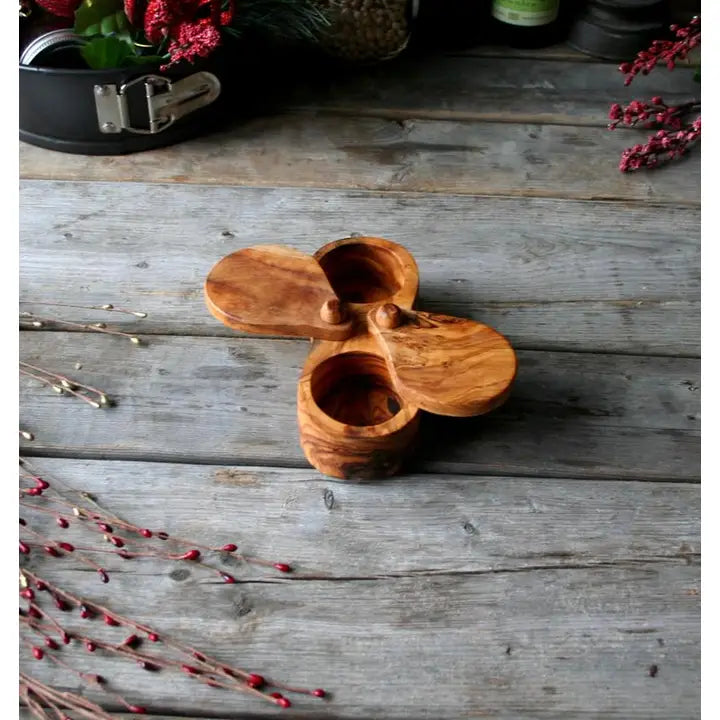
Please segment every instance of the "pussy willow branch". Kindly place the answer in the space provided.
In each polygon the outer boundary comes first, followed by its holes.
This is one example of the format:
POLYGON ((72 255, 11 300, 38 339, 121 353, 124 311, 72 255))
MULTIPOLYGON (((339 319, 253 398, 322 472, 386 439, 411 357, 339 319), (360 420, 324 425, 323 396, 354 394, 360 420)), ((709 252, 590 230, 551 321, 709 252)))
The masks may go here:
POLYGON ((92 386, 86 385, 78 381, 61 374, 56 373, 20 360, 19 365, 23 368, 35 371, 53 378, 59 381, 61 388, 68 391, 80 388, 86 390, 97 395, 101 404, 108 404, 109 400, 107 394, 103 391, 92 386))
POLYGON ((32 378, 50 387, 60 394, 70 394, 82 400, 95 409, 100 409, 104 404, 96 401, 73 389, 56 384, 51 378, 47 378, 20 367, 19 372, 24 375, 32 378))
POLYGON ((90 306, 65 303, 30 301, 20 301, 20 304, 25 304, 55 307, 61 307, 93 310, 113 312, 131 315, 140 318, 146 318, 148 313, 120 308, 108 303, 100 305, 90 305, 90 306))
POLYGON ((107 328, 104 323, 86 324, 49 317, 41 317, 29 312, 25 312, 21 314, 21 319, 31 323, 35 327, 41 328, 46 324, 55 324, 112 335, 125 337, 133 344, 137 345, 141 344, 140 338, 135 335, 117 330, 107 328))

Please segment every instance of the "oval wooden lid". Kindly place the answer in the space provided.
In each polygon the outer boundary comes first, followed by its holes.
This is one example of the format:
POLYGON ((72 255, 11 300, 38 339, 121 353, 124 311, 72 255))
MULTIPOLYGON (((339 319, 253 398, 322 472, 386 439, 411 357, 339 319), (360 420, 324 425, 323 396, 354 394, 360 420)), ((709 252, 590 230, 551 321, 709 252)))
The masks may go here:
POLYGON ((391 376, 398 392, 407 401, 429 412, 437 414, 462 417, 486 413, 502 404, 507 398, 516 374, 517 364, 515 353, 508 340, 502 335, 488 326, 471 320, 443 315, 400 309, 393 305, 384 305, 372 310, 368 316, 369 328, 386 358, 391 376))
POLYGON ((264 245, 242 249, 223 258, 213 267, 205 281, 205 297, 208 308, 214 317, 234 329, 255 333, 310 337, 329 340, 343 340, 352 333, 352 319, 344 315, 342 305, 332 288, 325 273, 315 258, 292 248, 278 245, 264 245))

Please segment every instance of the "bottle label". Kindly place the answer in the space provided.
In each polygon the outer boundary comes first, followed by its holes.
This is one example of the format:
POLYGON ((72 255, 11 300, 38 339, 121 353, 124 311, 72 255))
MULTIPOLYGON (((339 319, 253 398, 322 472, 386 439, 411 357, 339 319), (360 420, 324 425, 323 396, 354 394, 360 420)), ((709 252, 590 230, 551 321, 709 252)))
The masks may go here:
POLYGON ((492 14, 496 19, 509 24, 528 27, 545 25, 551 23, 557 18, 559 7, 559 0, 493 0, 492 14))

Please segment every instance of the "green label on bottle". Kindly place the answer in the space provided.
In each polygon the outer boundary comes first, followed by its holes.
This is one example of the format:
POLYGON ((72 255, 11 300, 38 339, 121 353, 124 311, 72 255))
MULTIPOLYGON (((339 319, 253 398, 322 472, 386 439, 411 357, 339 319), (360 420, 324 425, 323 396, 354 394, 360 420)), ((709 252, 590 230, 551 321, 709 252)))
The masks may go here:
POLYGON ((509 24, 528 27, 545 25, 554 21, 558 15, 559 5, 559 0, 493 0, 492 13, 496 19, 509 24))

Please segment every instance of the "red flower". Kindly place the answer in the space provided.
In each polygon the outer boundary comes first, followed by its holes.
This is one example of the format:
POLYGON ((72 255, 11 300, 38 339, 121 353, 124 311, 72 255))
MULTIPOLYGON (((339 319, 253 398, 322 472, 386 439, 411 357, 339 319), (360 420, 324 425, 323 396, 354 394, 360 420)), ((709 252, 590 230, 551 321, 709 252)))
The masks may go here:
POLYGON ((37 4, 49 13, 58 17, 69 18, 73 18, 75 11, 79 6, 83 0, 36 0, 37 4))
POLYGON ((219 29, 211 24, 208 19, 197 23, 182 23, 175 28, 176 34, 169 46, 169 52, 173 63, 178 62, 183 59, 193 62, 197 57, 206 57, 221 44, 221 37, 219 29))
MULTIPOLYGON (((221 44, 220 28, 230 23, 234 14, 234 2, 230 2, 225 13, 221 8, 222 0, 149 0, 144 20, 145 35, 152 44, 160 44, 166 37, 170 41, 168 49, 171 59, 170 64, 184 60, 193 61, 199 57, 206 57, 221 44)), ((132 4, 133 0, 126 0, 126 13, 128 4, 132 4)))
POLYGON ((124 0, 124 10, 127 18, 133 27, 140 28, 143 24, 143 19, 147 5, 147 0, 124 0))

